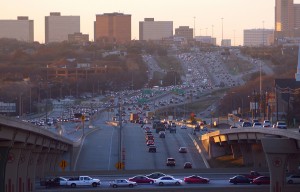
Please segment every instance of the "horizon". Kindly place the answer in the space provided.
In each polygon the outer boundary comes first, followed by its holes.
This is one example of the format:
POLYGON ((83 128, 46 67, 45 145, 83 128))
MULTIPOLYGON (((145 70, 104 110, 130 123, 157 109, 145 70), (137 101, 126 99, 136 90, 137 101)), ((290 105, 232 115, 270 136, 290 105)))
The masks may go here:
MULTIPOLYGON (((260 0, 249 0, 245 1, 235 0, 223 0, 199 1, 189 0, 176 2, 169 0, 160 1, 158 0, 149 1, 143 0, 130 0, 130 4, 124 0, 115 0, 111 1, 101 0, 89 0, 89 2, 78 0, 64 0, 64 3, 59 0, 53 0, 50 2, 30 0, 24 1, 13 0, 2 3, 2 10, 0 14, 0 20, 16 20, 18 16, 28 16, 28 19, 34 21, 34 41, 45 43, 45 16, 49 16, 51 12, 60 12, 62 16, 80 16, 80 31, 84 34, 88 34, 91 41, 93 41, 94 35, 93 23, 96 19, 96 15, 106 13, 118 12, 131 15, 131 22, 132 28, 131 39, 135 40, 139 39, 139 21, 143 21, 146 18, 153 18, 157 21, 173 21, 173 35, 178 26, 188 26, 193 29, 195 21, 195 36, 212 36, 217 38, 217 44, 220 44, 222 31, 222 17, 223 19, 223 27, 224 39, 231 39, 232 45, 243 45, 243 29, 274 29, 274 17, 275 0, 262 1, 260 0), (147 7, 146 11, 143 7, 147 7), (171 8, 165 9, 167 7, 171 8)), ((300 3, 300 0, 294 0, 294 3, 300 3)))

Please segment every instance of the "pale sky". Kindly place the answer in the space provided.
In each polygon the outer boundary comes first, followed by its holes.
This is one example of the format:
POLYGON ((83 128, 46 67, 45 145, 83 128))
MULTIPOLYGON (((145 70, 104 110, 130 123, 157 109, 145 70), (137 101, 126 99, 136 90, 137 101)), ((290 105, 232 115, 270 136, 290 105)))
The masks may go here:
MULTIPOLYGON (((217 37, 217 43, 220 42, 222 34, 222 17, 223 19, 223 27, 224 39, 228 38, 232 39, 232 44, 239 45, 243 43, 243 29, 261 28, 270 29, 274 29, 274 14, 275 0, 0 0, 0 19, 17 19, 17 16, 27 16, 34 21, 34 40, 44 43, 45 39, 45 16, 47 16, 52 12, 61 12, 61 15, 71 15, 80 16, 81 26, 81 32, 90 36, 90 40, 93 40, 94 34, 93 24, 97 14, 109 13, 114 12, 119 12, 132 15, 132 39, 139 39, 138 30, 139 21, 143 21, 145 18, 152 17, 158 21, 173 21, 174 33, 177 26, 189 26, 194 29, 194 16, 195 20, 196 36, 203 35, 212 35, 217 37)), ((294 0, 295 3, 300 3, 300 0, 294 0)))

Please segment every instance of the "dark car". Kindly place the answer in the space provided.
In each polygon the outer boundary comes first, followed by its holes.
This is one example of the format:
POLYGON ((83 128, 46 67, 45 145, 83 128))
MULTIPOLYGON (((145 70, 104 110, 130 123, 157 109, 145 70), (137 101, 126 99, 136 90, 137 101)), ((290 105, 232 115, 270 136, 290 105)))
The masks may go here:
POLYGON ((202 183, 206 184, 209 183, 210 180, 208 178, 204 178, 196 175, 191 175, 193 176, 184 177, 184 182, 190 184, 195 183, 200 184, 198 183, 202 183))
POLYGON ((154 179, 150 178, 149 178, 146 176, 141 175, 137 175, 137 176, 132 177, 127 180, 132 181, 138 183, 147 183, 152 184, 154 183, 154 179))
POLYGON ((249 183, 252 181, 250 179, 242 175, 237 175, 229 179, 229 182, 234 184, 238 184, 249 183))
POLYGON ((185 162, 184 165, 184 169, 191 169, 192 167, 192 163, 190 162, 185 162))
POLYGON ((259 185, 262 184, 270 184, 270 177, 264 176, 260 176, 258 177, 254 179, 253 179, 252 183, 255 184, 259 185))
POLYGON ((148 149, 148 152, 156 153, 156 146, 154 145, 150 145, 148 149))
POLYGON ((242 125, 242 127, 252 127, 252 123, 248 122, 243 122, 242 125))
POLYGON ((167 176, 163 173, 159 172, 156 172, 146 175, 146 177, 154 179, 157 179, 163 176, 167 176))
POLYGON ((53 187, 66 186, 67 182, 67 179, 63 177, 58 177, 54 178, 49 178, 44 181, 44 186, 47 188, 53 187))
POLYGON ((166 165, 169 166, 175 166, 176 165, 175 160, 174 158, 167 158, 166 165))

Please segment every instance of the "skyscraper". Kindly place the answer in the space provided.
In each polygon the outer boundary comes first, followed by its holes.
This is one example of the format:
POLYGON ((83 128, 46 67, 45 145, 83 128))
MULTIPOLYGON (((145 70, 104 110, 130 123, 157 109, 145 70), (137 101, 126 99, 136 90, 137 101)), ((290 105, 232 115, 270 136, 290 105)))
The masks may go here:
POLYGON ((293 0, 275 0, 275 38, 293 37, 294 36, 295 22, 295 12, 295 6, 293 0))
POLYGON ((147 40, 145 41, 152 40, 161 40, 164 38, 172 37, 173 35, 173 21, 154 21, 154 18, 145 18, 144 21, 140 21, 139 24, 139 40, 147 40))
POLYGON ((20 16, 16 19, 18 20, 0 20, 0 38, 11 38, 19 40, 19 41, 32 42, 34 41, 34 24, 33 20, 29 20, 28 17, 20 16))
POLYGON ((96 15, 96 20, 94 24, 94 40, 97 41, 103 41, 111 43, 123 43, 127 42, 131 40, 131 15, 126 15, 122 13, 105 13, 100 15, 96 15))
POLYGON ((63 16, 58 12, 51 12, 50 15, 45 17, 45 43, 58 42, 66 41, 68 40, 68 36, 69 34, 80 33, 80 16, 63 16))

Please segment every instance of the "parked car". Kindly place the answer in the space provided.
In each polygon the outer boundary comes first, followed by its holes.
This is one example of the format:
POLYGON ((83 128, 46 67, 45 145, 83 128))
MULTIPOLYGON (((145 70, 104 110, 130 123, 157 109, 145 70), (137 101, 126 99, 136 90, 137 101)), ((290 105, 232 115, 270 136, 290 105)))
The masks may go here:
POLYGON ((205 183, 205 184, 209 183, 210 180, 208 178, 204 178, 196 175, 191 175, 193 176, 184 177, 184 181, 185 183, 189 183, 190 184, 195 183, 199 184, 200 183, 205 183))
POLYGON ((156 172, 146 175, 146 177, 154 179, 157 179, 163 176, 167 176, 163 173, 159 172, 156 172))
POLYGON ((250 179, 245 176, 241 175, 237 175, 229 179, 229 183, 238 184, 246 183, 250 183, 251 181, 250 179))
POLYGON ((175 160, 174 158, 167 158, 166 165, 169 166, 175 166, 176 165, 175 160))
POLYGON ((180 147, 179 149, 179 153, 187 153, 187 148, 185 147, 180 147))
POLYGON ((268 120, 264 120, 263 125, 263 127, 267 127, 265 128, 271 127, 271 122, 268 120))
POLYGON ((246 122, 246 121, 242 123, 242 127, 252 127, 252 124, 250 122, 246 122))
POLYGON ((117 179, 115 180, 111 182, 110 181, 110 186, 114 188, 121 187, 133 187, 137 185, 137 183, 135 182, 130 181, 126 179, 117 179))
POLYGON ((150 178, 149 178, 146 176, 141 175, 137 175, 137 176, 132 177, 127 180, 138 183, 143 183, 143 184, 145 183, 152 184, 154 183, 154 179, 150 178))
POLYGON ((273 125, 273 128, 286 129, 287 129, 287 127, 286 123, 282 121, 278 121, 275 125, 275 128, 273 125))
POLYGON ((288 184, 291 184, 300 183, 300 175, 291 175, 287 177, 286 180, 288 184))
POLYGON ((252 183, 255 184, 259 185, 262 184, 270 184, 270 177, 264 176, 260 176, 258 177, 254 179, 253 179, 252 183))
POLYGON ((159 186, 168 185, 180 185, 184 182, 183 181, 179 179, 175 179, 174 177, 170 176, 163 176, 155 180, 154 184, 158 184, 159 186))
POLYGON ((184 165, 184 169, 191 169, 192 167, 192 163, 190 162, 185 162, 184 165))

